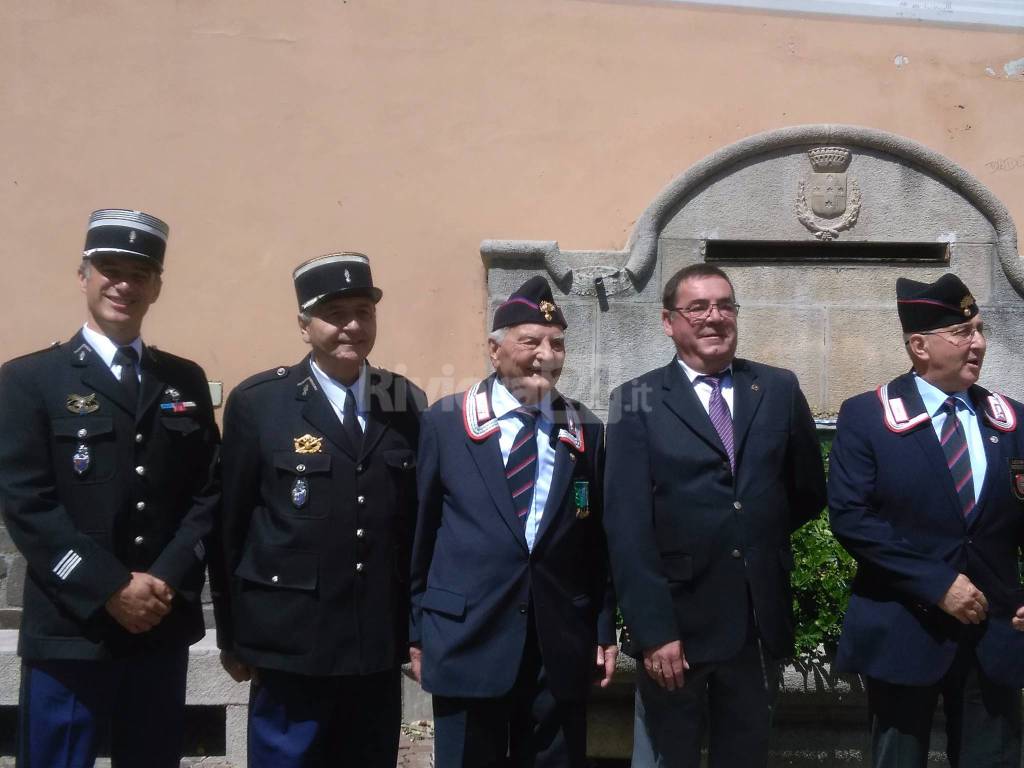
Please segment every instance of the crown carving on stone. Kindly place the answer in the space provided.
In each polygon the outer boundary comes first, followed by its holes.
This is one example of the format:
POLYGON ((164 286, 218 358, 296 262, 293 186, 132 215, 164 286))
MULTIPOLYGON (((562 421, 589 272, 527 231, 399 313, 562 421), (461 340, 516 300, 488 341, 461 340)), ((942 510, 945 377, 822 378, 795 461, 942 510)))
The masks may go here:
POLYGON ((849 150, 841 147, 817 147, 807 151, 813 169, 817 172, 843 172, 850 162, 851 154, 849 150))

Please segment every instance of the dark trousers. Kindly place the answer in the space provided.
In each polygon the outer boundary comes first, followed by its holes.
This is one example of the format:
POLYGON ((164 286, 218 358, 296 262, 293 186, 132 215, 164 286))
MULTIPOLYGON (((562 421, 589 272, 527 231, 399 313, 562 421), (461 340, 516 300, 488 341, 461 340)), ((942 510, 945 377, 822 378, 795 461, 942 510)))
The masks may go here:
POLYGON ((306 676, 266 669, 258 670, 258 683, 251 685, 248 736, 248 759, 250 768, 396 768, 401 719, 401 686, 400 667, 380 673, 350 676, 306 676))
POLYGON ((930 686, 902 686, 867 678, 867 688, 871 728, 872 765, 876 768, 922 768, 926 766, 934 712, 941 694, 946 719, 947 757, 952 768, 1019 768, 1021 746, 1021 694, 1016 688, 997 685, 986 677, 979 667, 973 651, 966 647, 961 649, 949 671, 937 684, 930 686))
POLYGON ((121 768, 178 768, 182 752, 188 647, 181 647, 115 660, 91 661, 67 660, 23 660, 20 694, 17 764, 20 768, 90 768, 104 743, 109 743, 112 765, 121 768))
POLYGON ((767 765, 771 715, 779 683, 779 662, 763 657, 755 634, 752 630, 744 647, 735 657, 726 661, 691 665, 685 676, 683 688, 670 692, 660 687, 647 675, 641 663, 638 671, 635 704, 634 747, 631 768, 699 768, 702 737, 707 732, 710 768, 756 768, 767 765))
POLYGON ((433 707, 435 734, 435 768, 583 768, 586 764, 586 710, 584 701, 557 701, 547 686, 547 679, 531 617, 526 646, 513 689, 504 697, 480 699, 433 696, 433 707))

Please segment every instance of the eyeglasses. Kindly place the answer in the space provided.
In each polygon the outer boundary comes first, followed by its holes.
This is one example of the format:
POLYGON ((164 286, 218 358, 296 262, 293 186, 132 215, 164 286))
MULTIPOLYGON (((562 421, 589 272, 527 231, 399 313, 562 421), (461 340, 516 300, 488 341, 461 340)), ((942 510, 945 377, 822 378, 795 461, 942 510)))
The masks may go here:
POLYGON ((934 331, 918 332, 921 335, 935 335, 939 336, 955 346, 962 346, 971 343, 977 334, 985 339, 985 332, 983 327, 963 326, 952 330, 942 329, 934 331))
POLYGON ((740 305, 732 301, 712 303, 704 301, 696 301, 685 307, 672 307, 669 311, 675 311, 682 315, 691 323, 701 323, 709 319, 712 310, 716 309, 723 319, 733 319, 737 317, 740 305))

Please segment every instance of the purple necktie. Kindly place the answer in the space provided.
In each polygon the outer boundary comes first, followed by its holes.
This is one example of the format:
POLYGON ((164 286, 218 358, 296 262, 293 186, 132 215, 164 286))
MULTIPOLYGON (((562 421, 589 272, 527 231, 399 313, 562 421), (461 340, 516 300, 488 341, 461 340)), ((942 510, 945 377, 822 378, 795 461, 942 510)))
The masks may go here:
POLYGON ((702 380, 711 385, 712 389, 709 402, 708 410, 711 421, 726 450, 732 472, 735 476, 736 468, 732 417, 723 397, 721 391, 722 378, 724 374, 714 376, 706 375, 697 376, 697 380, 702 380))
POLYGON ((948 467, 952 475, 961 506, 962 515, 966 517, 970 514, 976 503, 974 491, 973 476, 968 447, 963 428, 956 413, 956 400, 950 396, 943 404, 941 409, 946 414, 941 433, 940 442, 946 457, 948 467))

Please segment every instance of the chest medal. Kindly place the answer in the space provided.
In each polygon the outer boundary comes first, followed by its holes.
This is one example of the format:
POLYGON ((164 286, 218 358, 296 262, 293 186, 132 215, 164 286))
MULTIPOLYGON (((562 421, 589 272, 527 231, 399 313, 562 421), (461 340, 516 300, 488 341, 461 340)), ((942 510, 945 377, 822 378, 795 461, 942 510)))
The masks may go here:
POLYGON ((72 457, 72 465, 75 475, 81 477, 88 471, 91 465, 91 452, 89 446, 85 443, 80 443, 76 449, 72 457))
POLYGON ((585 480, 575 480, 573 485, 577 519, 584 519, 590 516, 589 503, 589 481, 585 480))
POLYGON ((293 505, 297 509, 303 508, 307 503, 309 496, 309 485, 307 479, 303 477, 297 477, 294 481, 291 490, 291 497, 293 505))

